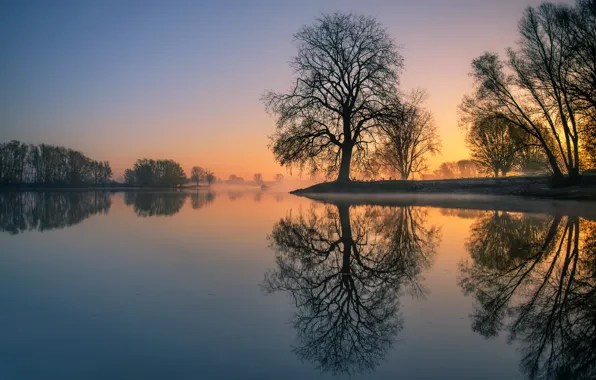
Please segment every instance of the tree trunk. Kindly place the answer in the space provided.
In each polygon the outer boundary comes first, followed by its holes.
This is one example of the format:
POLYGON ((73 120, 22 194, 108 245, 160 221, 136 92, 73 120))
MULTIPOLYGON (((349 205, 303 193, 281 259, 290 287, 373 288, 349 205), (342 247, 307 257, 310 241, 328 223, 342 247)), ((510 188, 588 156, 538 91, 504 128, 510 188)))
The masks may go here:
POLYGON ((546 153, 549 164, 553 172, 553 177, 557 180, 561 180, 563 179, 563 175, 559 166, 556 159, 552 153, 547 149, 546 153))
POLYGON ((338 182, 343 182, 350 181, 350 170, 352 151, 353 147, 352 144, 346 142, 342 145, 341 152, 341 161, 338 178, 337 179, 338 182))

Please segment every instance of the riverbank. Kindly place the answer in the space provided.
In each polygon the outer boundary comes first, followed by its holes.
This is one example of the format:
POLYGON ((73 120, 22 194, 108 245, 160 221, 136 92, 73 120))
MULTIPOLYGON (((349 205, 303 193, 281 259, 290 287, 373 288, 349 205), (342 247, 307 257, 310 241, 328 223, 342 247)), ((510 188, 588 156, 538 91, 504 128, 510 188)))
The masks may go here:
POLYGON ((561 187, 551 187, 549 177, 524 177, 482 178, 439 180, 422 181, 410 180, 373 181, 369 182, 358 181, 321 183, 307 188, 294 190, 290 193, 297 195, 348 194, 354 195, 359 194, 367 195, 376 194, 459 194, 504 195, 547 199, 570 200, 596 200, 596 176, 587 176, 582 179, 581 185, 561 187))

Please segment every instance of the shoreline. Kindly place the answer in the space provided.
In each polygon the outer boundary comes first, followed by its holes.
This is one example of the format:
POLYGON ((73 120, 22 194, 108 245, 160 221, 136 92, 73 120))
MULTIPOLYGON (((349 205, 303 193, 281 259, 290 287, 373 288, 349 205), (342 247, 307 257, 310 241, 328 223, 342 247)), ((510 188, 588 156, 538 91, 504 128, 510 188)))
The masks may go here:
POLYGON ((596 176, 584 176, 580 185, 561 187, 551 187, 549 177, 519 177, 458 179, 438 180, 392 180, 364 182, 360 181, 338 182, 325 182, 307 188, 294 190, 291 194, 315 198, 321 195, 361 195, 365 196, 376 195, 421 194, 456 194, 463 195, 467 194, 480 195, 507 196, 559 200, 596 201, 596 176))

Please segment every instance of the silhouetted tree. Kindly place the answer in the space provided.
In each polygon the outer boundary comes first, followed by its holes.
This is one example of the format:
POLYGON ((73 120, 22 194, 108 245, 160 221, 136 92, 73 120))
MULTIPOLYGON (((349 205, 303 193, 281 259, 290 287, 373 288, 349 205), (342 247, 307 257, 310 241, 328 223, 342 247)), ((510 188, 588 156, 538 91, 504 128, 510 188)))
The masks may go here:
POLYGON ((255 173, 253 176, 253 181, 258 185, 262 184, 263 182, 263 177, 261 173, 255 173))
POLYGON ((38 145, 28 145, 18 141, 14 140, 8 143, 0 143, 0 185, 20 185, 24 184, 31 185, 77 186, 107 184, 112 176, 112 171, 108 161, 95 161, 87 157, 81 152, 65 148, 42 144, 38 145))
MULTIPOLYGON (((596 0, 576 0, 576 7, 560 7, 557 15, 558 21, 571 44, 570 50, 574 53, 569 57, 573 63, 567 67, 570 71, 571 80, 569 82, 570 91, 576 100, 575 107, 581 115, 589 120, 588 127, 593 130, 596 125, 596 0)), ((594 141, 587 135, 583 141, 594 141)))
POLYGON ((498 177, 500 173, 505 177, 521 160, 521 152, 526 149, 527 143, 526 134, 514 124, 502 118, 494 118, 486 117, 471 124, 467 130, 466 143, 471 152, 471 157, 482 169, 488 173, 492 173, 494 177, 498 177))
POLYGON ((216 179, 215 175, 212 171, 208 170, 207 169, 205 176, 205 180, 207 181, 208 185, 211 185, 216 179))
POLYGON ((275 158, 282 166, 308 168, 313 174, 324 168, 328 175, 337 171, 339 181, 349 181, 351 164, 362 164, 369 153, 369 143, 378 126, 379 117, 385 114, 390 103, 395 98, 399 71, 402 67, 402 58, 398 53, 395 45, 384 28, 373 18, 351 14, 336 13, 331 15, 324 15, 311 26, 304 26, 293 36, 298 52, 290 63, 297 76, 290 92, 284 94, 269 92, 264 95, 263 99, 268 111, 277 117, 276 131, 271 138, 271 145, 275 158))
POLYGON ((460 178, 475 178, 479 176, 479 170, 478 166, 475 161, 469 160, 459 160, 458 162, 457 160, 457 165, 459 173, 460 178))
POLYGON ((195 181, 198 187, 199 186, 199 182, 204 179, 205 179, 206 175, 206 173, 204 169, 200 167, 196 166, 193 166, 191 170, 191 179, 194 183, 195 181))
POLYGON ((506 62, 501 61, 496 53, 486 53, 472 62, 475 92, 472 96, 466 96, 462 102, 463 122, 472 122, 486 117, 505 119, 525 132, 532 143, 540 146, 548 161, 554 177, 561 180, 566 173, 572 182, 576 181, 580 168, 580 140, 584 131, 585 117, 593 113, 595 103, 590 103, 590 94, 594 94, 594 77, 596 62, 592 41, 582 42, 586 36, 594 36, 596 19, 593 15, 594 1, 579 1, 575 8, 560 4, 544 3, 537 7, 528 7, 519 24, 520 37, 517 51, 508 49, 506 62), (575 54, 580 49, 583 55, 575 54), (570 20, 581 20, 581 22, 570 22, 570 20))
POLYGON ((431 113, 423 108, 427 95, 423 90, 414 90, 406 100, 395 100, 393 112, 383 120, 380 126, 380 137, 381 143, 375 155, 380 170, 389 174, 398 174, 402 180, 406 180, 412 175, 423 172, 427 170, 426 156, 439 153, 441 143, 439 135, 431 113))
POLYGON ((274 180, 276 183, 280 183, 283 182, 284 178, 283 174, 279 173, 278 173, 274 176, 274 180))
POLYGON ((432 175, 422 175, 423 179, 441 179, 464 178, 474 178, 480 176, 480 170, 478 166, 474 161, 470 160, 459 160, 461 161, 443 162, 437 169, 433 171, 432 175))
POLYGON ((180 164, 172 160, 138 159, 132 169, 125 170, 125 179, 126 183, 142 186, 173 187, 181 185, 186 182, 186 176, 180 164))
POLYGON ((505 330, 509 332, 509 341, 520 341, 522 345, 521 367, 530 379, 593 379, 596 375, 596 300, 595 253, 590 244, 594 231, 594 223, 577 218, 560 216, 538 217, 513 215, 495 212, 475 224, 468 247, 473 261, 461 264, 460 284, 465 293, 474 295, 477 300, 472 318, 474 330, 486 337, 492 337, 505 330), (582 239, 582 229, 585 233, 582 239))
POLYGON ((295 352, 301 359, 315 361, 323 371, 329 371, 335 374, 347 374, 374 369, 391 346, 395 336, 403 326, 398 313, 400 289, 407 288, 421 294, 418 282, 421 270, 431 264, 439 230, 424 227, 424 214, 408 208, 398 209, 363 208, 351 211, 349 204, 328 205, 322 210, 311 209, 306 215, 290 215, 278 222, 268 238, 276 254, 277 268, 266 273, 263 288, 269 292, 280 291, 289 292, 298 308, 293 320, 300 343, 295 352))
POLYGON ((236 174, 232 174, 229 176, 228 183, 233 184, 243 184, 244 182, 244 178, 234 175, 236 174))

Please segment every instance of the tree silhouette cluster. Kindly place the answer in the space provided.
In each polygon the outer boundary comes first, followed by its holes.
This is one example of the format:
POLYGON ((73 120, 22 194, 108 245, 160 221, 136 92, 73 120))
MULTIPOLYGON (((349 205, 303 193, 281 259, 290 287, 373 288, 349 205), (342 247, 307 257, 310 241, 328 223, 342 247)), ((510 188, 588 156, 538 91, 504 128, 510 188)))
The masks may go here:
POLYGON ((473 224, 467 247, 472 259, 461 264, 459 281, 465 293, 476 297, 475 312, 471 315, 473 330, 488 338, 493 337, 506 330, 510 341, 521 342, 521 368, 529 379, 594 379, 596 375, 596 223, 576 217, 552 216, 531 216, 495 211, 486 214, 473 224))
POLYGON ((126 169, 124 176, 125 183, 131 185, 157 187, 174 187, 182 185, 186 182, 186 175, 180 164, 172 160, 139 159, 135 163, 132 169, 126 169))
MULTIPOLYGON (((508 49, 506 59, 502 60, 497 53, 487 53, 473 60, 471 74, 475 82, 474 93, 464 98, 460 107, 463 124, 484 133, 471 132, 472 141, 479 144, 496 144, 493 128, 498 124, 500 130, 524 137, 524 145, 538 148, 540 155, 544 156, 555 179, 561 182, 576 182, 582 168, 587 163, 582 152, 594 148, 591 142, 596 124, 596 0, 577 0, 575 5, 544 3, 536 7, 528 7, 519 24, 519 36, 517 49, 508 49)), ((501 142, 505 145, 504 150, 513 150, 514 139, 508 137, 501 142)))
POLYGON ((482 169, 474 160, 460 160, 458 161, 446 162, 441 163, 438 168, 433 171, 432 174, 423 174, 421 179, 427 180, 444 179, 467 178, 474 178, 482 176, 482 169))
POLYGON ((371 371, 381 362, 403 325, 399 312, 399 292, 410 290, 420 297, 425 292, 419 283, 423 269, 428 267, 433 260, 435 247, 440 236, 438 228, 425 226, 425 211, 407 207, 398 209, 373 207, 351 209, 350 205, 338 203, 295 215, 290 214, 275 225, 269 239, 272 248, 276 253, 276 268, 266 272, 263 287, 267 292, 286 292, 294 302, 297 309, 292 321, 298 335, 298 343, 293 352, 302 359, 315 362, 321 370, 337 375, 371 371))
POLYGON ((10 234, 18 234, 33 230, 42 231, 65 228, 74 225, 95 214, 107 214, 111 206, 110 194, 105 192, 88 192, 79 191, 75 192, 0 192, 0 231, 4 231, 10 234))
POLYGON ((89 158, 80 152, 62 147, 44 144, 36 145, 28 144, 14 140, 7 143, 0 143, 0 185, 35 185, 58 186, 104 185, 109 183, 112 175, 112 170, 108 161, 96 161, 89 158))

